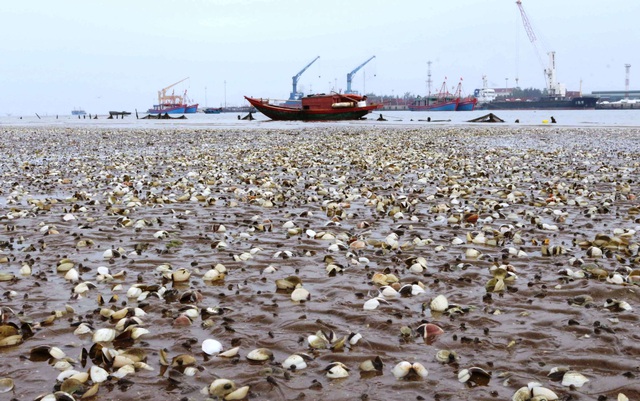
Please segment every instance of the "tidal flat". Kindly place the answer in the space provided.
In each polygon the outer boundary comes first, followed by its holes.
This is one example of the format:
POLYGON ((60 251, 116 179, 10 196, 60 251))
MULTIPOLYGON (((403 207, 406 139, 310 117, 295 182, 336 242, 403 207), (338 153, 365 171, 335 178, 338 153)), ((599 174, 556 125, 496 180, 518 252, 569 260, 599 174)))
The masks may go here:
POLYGON ((640 130, 631 128, 507 127, 353 127, 329 125, 283 129, 124 129, 73 127, 1 127, 3 160, 0 167, 0 394, 8 400, 144 399, 189 400, 541 400, 640 400, 640 287, 640 201, 640 130))

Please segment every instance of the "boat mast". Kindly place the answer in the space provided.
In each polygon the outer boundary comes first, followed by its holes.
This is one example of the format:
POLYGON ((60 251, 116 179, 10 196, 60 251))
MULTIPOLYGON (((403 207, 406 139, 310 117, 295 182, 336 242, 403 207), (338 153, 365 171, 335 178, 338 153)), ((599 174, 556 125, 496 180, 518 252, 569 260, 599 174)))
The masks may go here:
POLYGON ((356 72, 358 71, 365 65, 374 58, 377 57, 374 55, 364 62, 357 67, 349 73, 347 75, 347 88, 345 92, 345 94, 350 94, 354 93, 351 88, 352 79, 356 72))
POLYGON ((300 99, 303 95, 304 94, 297 92, 297 87, 298 81, 300 77, 316 60, 320 58, 318 55, 315 59, 308 64, 299 72, 294 76, 292 78, 293 83, 292 87, 292 91, 290 94, 289 100, 296 100, 300 99))
POLYGON ((431 67, 432 61, 429 60, 427 63, 428 65, 428 81, 427 79, 428 92, 427 96, 426 105, 429 105, 431 93, 432 84, 431 71, 431 67))

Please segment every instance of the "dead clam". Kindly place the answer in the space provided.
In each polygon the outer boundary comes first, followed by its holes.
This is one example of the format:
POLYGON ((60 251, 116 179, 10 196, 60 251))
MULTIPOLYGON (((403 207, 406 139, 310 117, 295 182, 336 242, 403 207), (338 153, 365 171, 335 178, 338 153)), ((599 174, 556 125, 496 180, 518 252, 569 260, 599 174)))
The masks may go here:
POLYGON ((274 356, 272 351, 266 348, 258 348, 249 352, 246 357, 249 360, 255 362, 264 362, 269 360, 273 360, 274 356))
POLYGON ((613 311, 618 312, 630 311, 633 309, 629 303, 623 300, 619 300, 610 298, 607 298, 604 303, 604 307, 613 311))
POLYGON ((439 326, 435 324, 431 323, 424 323, 418 326, 416 330, 417 334, 424 338, 424 339, 429 341, 434 339, 438 336, 444 333, 444 330, 439 326))
POLYGON ((389 303, 388 301, 381 297, 375 297, 368 300, 364 303, 363 308, 365 310, 373 310, 377 309, 380 304, 383 303, 388 305, 389 303))
POLYGON ((207 339, 202 342, 202 351, 208 355, 213 355, 218 354, 222 351, 223 347, 221 343, 218 341, 214 339, 207 339))
POLYGON ((440 350, 437 352, 435 357, 438 362, 449 364, 450 363, 457 362, 459 358, 456 352, 451 350, 445 350, 440 350))
POLYGON ((75 399, 71 394, 61 391, 57 391, 53 393, 42 394, 35 398, 34 401, 75 401, 75 399))
POLYGON ((9 392, 13 390, 14 390, 15 385, 13 379, 6 377, 2 377, 4 378, 0 378, 0 394, 9 392))
POLYGON ((432 299, 430 303, 430 307, 431 311, 435 312, 439 312, 441 313, 446 311, 449 307, 449 303, 447 299, 444 295, 441 294, 432 299))
POLYGON ((585 383, 589 381, 589 379, 581 373, 576 371, 569 370, 565 372, 562 378, 561 384, 564 386, 577 388, 582 387, 585 383))
POLYGON ((326 373, 326 377, 330 379, 339 379, 348 377, 349 373, 349 369, 343 363, 339 362, 333 362, 327 366, 324 370, 326 373))
POLYGON ((551 390, 543 386, 537 382, 529 382, 528 385, 520 388, 514 393, 512 397, 512 401, 554 401, 560 398, 551 390))
POLYGON ((300 285, 299 286, 295 288, 291 294, 291 300, 295 302, 301 302, 308 301, 311 299, 311 295, 309 291, 304 288, 300 285))
POLYGON ((289 276, 284 279, 276 279, 275 281, 277 289, 282 290, 293 291, 297 286, 302 284, 302 280, 297 276, 289 276))
POLYGON ((284 360, 281 365, 285 369, 294 371, 304 369, 308 366, 306 362, 312 360, 312 357, 306 354, 297 353, 291 355, 284 360))
POLYGON ((392 373, 396 379, 401 379, 412 380, 426 378, 428 375, 428 370, 421 363, 417 362, 411 363, 407 361, 401 361, 392 368, 392 373))
POLYGON ((374 372, 378 374, 382 374, 384 366, 382 359, 378 355, 373 359, 368 359, 360 363, 359 367, 360 371, 366 373, 370 372, 374 372))
POLYGON ((471 367, 464 369, 460 370, 458 374, 458 379, 461 383, 465 383, 470 386, 487 386, 491 378, 491 373, 484 370, 484 369, 477 367, 471 367))

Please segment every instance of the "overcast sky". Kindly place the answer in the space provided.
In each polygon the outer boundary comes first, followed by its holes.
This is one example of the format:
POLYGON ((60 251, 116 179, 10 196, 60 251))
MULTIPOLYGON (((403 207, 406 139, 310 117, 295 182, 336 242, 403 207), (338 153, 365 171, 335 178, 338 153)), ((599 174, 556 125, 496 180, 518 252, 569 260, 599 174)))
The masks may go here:
POLYGON ((625 63, 631 64, 631 88, 640 89, 640 54, 638 50, 640 2, 633 0, 521 0, 536 33, 538 52, 528 39, 515 0, 80 0, 1 0, 0 13, 0 114, 68 114, 76 106, 92 113, 105 113, 111 110, 144 111, 155 103, 160 89, 189 76, 186 81, 174 87, 177 93, 187 89, 189 96, 202 106, 245 105, 243 95, 287 99, 292 88, 292 77, 317 56, 321 57, 300 77, 299 86, 306 93, 346 89, 346 75, 370 57, 377 56, 355 74, 352 89, 380 94, 427 93, 427 61, 431 61, 432 91, 437 92, 446 77, 448 87, 454 87, 462 76, 466 93, 482 86, 482 75, 486 75, 490 87, 516 86, 543 88, 547 51, 556 50, 557 79, 571 90, 594 90, 624 90, 625 63))

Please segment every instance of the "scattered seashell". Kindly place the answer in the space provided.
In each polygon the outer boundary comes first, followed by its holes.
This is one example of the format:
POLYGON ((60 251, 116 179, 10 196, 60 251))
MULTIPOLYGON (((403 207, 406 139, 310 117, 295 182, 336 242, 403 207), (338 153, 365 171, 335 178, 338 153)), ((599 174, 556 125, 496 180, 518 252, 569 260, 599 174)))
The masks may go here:
POLYGON ((309 292, 310 291, 308 291, 302 287, 297 288, 292 291, 291 296, 292 301, 297 302, 306 301, 310 300, 311 296, 309 292))
POLYGON ((273 354, 271 350, 264 348, 259 348, 251 351, 247 354, 246 358, 252 361, 261 362, 274 359, 273 358, 273 354))
POLYGON ((325 368, 327 378, 332 379, 338 379, 348 377, 349 373, 349 369, 341 362, 333 362, 325 368))
POLYGON ((574 371, 567 371, 563 376, 561 384, 564 386, 570 386, 578 388, 583 386, 583 385, 590 380, 582 374, 578 372, 574 371))
POLYGON ((104 369, 98 366, 93 365, 95 366, 91 366, 90 371, 90 376, 91 380, 95 383, 101 383, 107 380, 109 376, 109 373, 104 369))
POLYGON ((463 383, 466 383, 472 386, 480 385, 481 386, 487 386, 491 378, 491 374, 483 369, 478 367, 470 367, 472 368, 464 369, 460 370, 458 374, 458 380, 463 383))
POLYGON ((205 339, 202 344, 202 348, 203 352, 209 355, 219 354, 222 350, 223 349, 222 344, 218 341, 214 339, 205 339))
POLYGON ((430 303, 430 309, 435 312, 443 312, 447 310, 449 306, 447 299, 444 295, 437 295, 430 303))
POLYGON ((282 368, 289 370, 300 370, 306 368, 307 366, 305 359, 300 355, 296 354, 294 354, 285 359, 285 360, 282 364, 282 368))
POLYGON ((4 377, 0 379, 0 394, 9 392, 13 390, 15 386, 14 383, 13 379, 4 377))
POLYGON ((230 394, 236 390, 236 386, 234 382, 230 380, 220 378, 222 379, 217 379, 212 382, 208 388, 209 394, 218 397, 224 397, 230 394))

